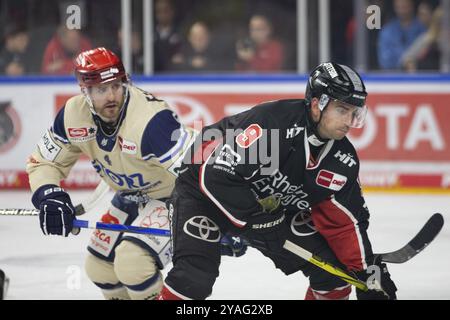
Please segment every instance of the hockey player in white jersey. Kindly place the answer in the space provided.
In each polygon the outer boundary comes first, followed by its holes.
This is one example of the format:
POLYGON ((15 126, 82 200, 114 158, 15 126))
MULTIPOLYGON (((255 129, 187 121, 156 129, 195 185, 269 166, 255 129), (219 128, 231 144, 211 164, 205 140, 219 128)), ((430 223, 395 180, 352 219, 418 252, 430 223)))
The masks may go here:
MULTIPOLYGON (((55 234, 67 237, 70 232, 75 233, 80 230, 73 230, 74 208, 69 196, 59 185, 83 153, 88 157, 103 180, 116 192, 109 209, 102 217, 102 221, 108 223, 118 223, 169 229, 169 221, 164 201, 171 193, 183 153, 195 138, 195 131, 180 124, 176 115, 165 102, 134 86, 130 83, 122 62, 115 54, 103 47, 80 53, 75 62, 75 71, 82 93, 69 99, 57 115, 51 128, 45 132, 27 163, 30 185, 33 192, 32 202, 40 212, 40 225, 44 234, 55 234)), ((102 291, 106 299, 152 299, 158 294, 163 284, 160 270, 171 260, 170 238, 133 235, 97 230, 91 235, 85 267, 88 276, 102 291)))

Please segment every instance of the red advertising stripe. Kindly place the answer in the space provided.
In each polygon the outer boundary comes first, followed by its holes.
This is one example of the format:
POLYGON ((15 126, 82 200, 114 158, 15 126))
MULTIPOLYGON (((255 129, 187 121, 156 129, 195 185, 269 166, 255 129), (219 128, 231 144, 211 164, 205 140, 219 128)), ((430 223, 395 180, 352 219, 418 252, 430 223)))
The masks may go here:
POLYGON ((433 174, 428 175, 410 174, 400 174, 398 177, 398 182, 400 186, 407 187, 422 187, 441 188, 442 184, 443 175, 437 175, 439 174, 431 175, 433 174))
POLYGON ((353 129, 350 133, 351 139, 358 151, 361 159, 368 160, 383 160, 424 161, 429 160, 450 162, 450 127, 445 123, 450 116, 450 109, 447 104, 450 98, 450 94, 394 94, 370 94, 368 100, 369 112, 365 126, 361 129, 353 129))

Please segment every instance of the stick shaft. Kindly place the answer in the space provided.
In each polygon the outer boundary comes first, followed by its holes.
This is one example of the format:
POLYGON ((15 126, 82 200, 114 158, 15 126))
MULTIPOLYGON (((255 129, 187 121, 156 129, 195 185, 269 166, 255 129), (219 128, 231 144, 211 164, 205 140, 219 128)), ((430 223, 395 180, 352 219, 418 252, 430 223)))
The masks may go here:
POLYGON ((130 226, 121 224, 110 224, 99 222, 93 222, 85 220, 74 220, 74 227, 92 229, 108 230, 111 231, 133 233, 150 235, 159 236, 163 236, 170 237, 170 230, 151 228, 134 226, 130 226))
POLYGON ((287 239, 283 247, 287 250, 293 253, 327 272, 332 274, 338 277, 344 281, 364 291, 368 290, 365 283, 355 278, 343 270, 323 260, 319 257, 314 255, 310 252, 288 240, 287 239))

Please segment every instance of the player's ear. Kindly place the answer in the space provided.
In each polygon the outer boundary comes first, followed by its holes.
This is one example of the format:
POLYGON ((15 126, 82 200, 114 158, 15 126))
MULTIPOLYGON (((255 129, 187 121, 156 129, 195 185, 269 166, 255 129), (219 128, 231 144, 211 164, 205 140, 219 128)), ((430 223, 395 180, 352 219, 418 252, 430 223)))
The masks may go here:
POLYGON ((319 100, 315 97, 311 99, 310 105, 311 115, 312 119, 316 122, 318 122, 320 118, 320 114, 321 112, 319 106, 319 100))

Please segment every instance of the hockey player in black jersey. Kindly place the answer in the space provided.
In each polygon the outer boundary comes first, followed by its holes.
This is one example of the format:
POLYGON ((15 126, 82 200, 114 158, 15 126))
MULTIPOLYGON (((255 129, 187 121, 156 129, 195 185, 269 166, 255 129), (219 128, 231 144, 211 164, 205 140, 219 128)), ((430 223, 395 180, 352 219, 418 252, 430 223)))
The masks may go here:
POLYGON ((366 113, 366 89, 360 76, 347 66, 329 62, 320 65, 310 74, 304 100, 298 99, 274 101, 264 103, 237 115, 225 118, 217 123, 204 128, 184 160, 170 202, 170 209, 172 213, 173 257, 173 269, 169 272, 159 299, 205 299, 211 294, 213 285, 219 273, 221 234, 231 234, 243 238, 269 258, 287 275, 301 270, 311 281, 305 299, 348 299, 352 289, 349 284, 309 263, 283 248, 284 240, 289 240, 330 262, 347 270, 364 282, 372 275, 370 266, 378 267, 378 274, 366 293, 357 289, 358 299, 396 299, 396 288, 384 264, 375 260, 367 232, 369 215, 358 180, 359 162, 355 149, 346 137, 350 129, 362 127, 366 113))

